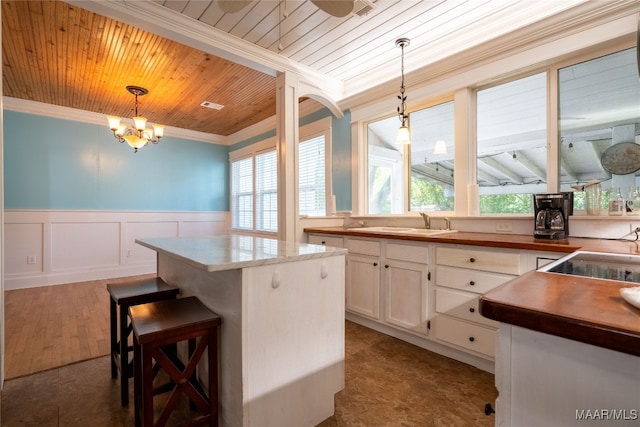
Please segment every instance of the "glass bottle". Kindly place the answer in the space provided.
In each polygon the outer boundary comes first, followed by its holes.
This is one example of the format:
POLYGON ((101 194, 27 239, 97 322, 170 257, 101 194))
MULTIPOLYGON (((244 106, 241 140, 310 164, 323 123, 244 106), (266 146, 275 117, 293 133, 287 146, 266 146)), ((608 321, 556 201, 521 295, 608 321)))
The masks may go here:
POLYGON ((636 216, 640 215, 640 186, 631 186, 628 197, 626 203, 626 209, 627 215, 632 215, 636 216))
POLYGON ((612 216, 619 216, 623 215, 624 209, 623 197, 620 192, 620 187, 612 187, 610 193, 608 214, 612 216))

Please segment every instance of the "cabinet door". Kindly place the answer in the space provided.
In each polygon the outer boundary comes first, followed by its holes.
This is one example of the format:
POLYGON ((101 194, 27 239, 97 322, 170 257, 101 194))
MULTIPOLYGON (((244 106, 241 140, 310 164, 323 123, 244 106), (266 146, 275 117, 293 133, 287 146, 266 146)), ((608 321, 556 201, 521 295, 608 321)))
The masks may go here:
POLYGON ((390 260, 386 260, 384 264, 384 289, 386 290, 385 321, 391 324, 422 334, 427 334, 427 279, 428 273, 426 264, 420 264, 390 260))
POLYGON ((347 262, 346 301, 346 309, 350 311, 370 317, 375 319, 379 319, 379 295, 380 273, 379 258, 377 257, 362 255, 347 255, 347 262))

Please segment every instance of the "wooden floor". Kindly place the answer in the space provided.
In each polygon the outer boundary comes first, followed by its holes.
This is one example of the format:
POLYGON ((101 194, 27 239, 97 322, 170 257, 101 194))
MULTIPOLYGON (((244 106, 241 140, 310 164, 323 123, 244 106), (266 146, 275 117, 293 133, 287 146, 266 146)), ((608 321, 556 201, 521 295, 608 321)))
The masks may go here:
POLYGON ((120 278, 6 291, 5 296, 5 378, 10 379, 84 360, 90 359, 109 354, 109 295, 106 289, 107 283, 117 283, 131 278, 120 278))

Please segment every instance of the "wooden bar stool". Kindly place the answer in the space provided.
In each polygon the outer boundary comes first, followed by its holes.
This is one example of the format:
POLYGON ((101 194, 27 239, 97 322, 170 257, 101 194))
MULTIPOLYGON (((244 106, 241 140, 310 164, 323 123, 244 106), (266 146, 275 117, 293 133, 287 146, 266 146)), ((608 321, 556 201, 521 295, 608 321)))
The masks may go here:
POLYGON ((218 329, 222 322, 221 317, 205 307, 197 297, 187 297, 173 300, 163 301, 129 307, 134 332, 134 378, 135 422, 136 426, 164 426, 184 393, 192 405, 201 411, 188 424, 218 426, 218 329), (154 421, 154 390, 153 381, 156 373, 153 367, 158 367, 167 373, 171 382, 171 393, 157 420, 154 421), (203 355, 207 349, 208 374, 207 378, 208 396, 197 378, 196 368, 203 355), (184 364, 166 350, 183 341, 189 342, 189 360, 184 364))
POLYGON ((111 284, 107 284, 107 289, 110 295, 111 372, 112 378, 117 378, 118 369, 121 374, 121 406, 127 406, 129 401, 128 384, 128 379, 133 377, 133 362, 129 360, 130 353, 132 349, 128 342, 132 329, 129 319, 129 307, 139 304, 175 298, 179 292, 179 288, 169 285, 160 278, 156 277, 149 279, 143 279, 111 284), (120 307, 118 322, 118 306, 120 307))

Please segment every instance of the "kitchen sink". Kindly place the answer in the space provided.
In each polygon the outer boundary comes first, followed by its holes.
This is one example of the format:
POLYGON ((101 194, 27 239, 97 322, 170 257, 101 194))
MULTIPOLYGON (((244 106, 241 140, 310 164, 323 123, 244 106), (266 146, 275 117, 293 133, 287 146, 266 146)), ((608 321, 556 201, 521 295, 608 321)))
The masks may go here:
POLYGON ((458 230, 435 229, 425 229, 415 228, 417 229, 413 229, 408 233, 412 234, 416 234, 430 236, 431 236, 454 233, 458 232, 458 230))
POLYGON ((355 230, 369 231, 378 233, 418 235, 425 236, 433 236, 454 233, 459 230, 431 229, 417 228, 405 227, 401 227, 381 226, 377 227, 368 227, 356 228, 355 230))

